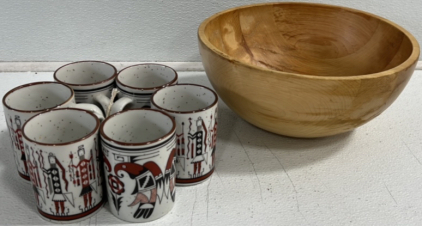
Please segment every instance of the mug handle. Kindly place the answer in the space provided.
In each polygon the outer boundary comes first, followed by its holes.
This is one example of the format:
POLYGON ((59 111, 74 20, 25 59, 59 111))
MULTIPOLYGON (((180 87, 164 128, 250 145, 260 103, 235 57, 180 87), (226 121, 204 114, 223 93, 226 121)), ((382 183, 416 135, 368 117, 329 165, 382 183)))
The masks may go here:
POLYGON ((94 96, 94 100, 99 103, 106 114, 107 115, 108 108, 110 104, 111 100, 110 98, 103 94, 98 94, 94 96))
POLYGON ((133 99, 126 97, 122 97, 119 99, 111 106, 110 113, 109 115, 111 115, 118 112, 122 111, 127 105, 133 102, 133 99))
POLYGON ((132 103, 133 100, 129 98, 125 97, 119 98, 116 102, 112 103, 114 99, 115 95, 117 95, 118 90, 114 91, 113 89, 112 98, 110 98, 103 94, 99 94, 95 96, 94 95, 94 100, 96 100, 101 105, 105 112, 107 117, 110 115, 123 110, 128 104, 132 103), (115 94, 113 93, 116 92, 115 94))
POLYGON ((93 104, 81 103, 77 104, 74 104, 68 107, 70 107, 77 108, 86 110, 91 112, 97 116, 100 120, 101 121, 103 121, 105 119, 104 115, 101 110, 100 108, 93 104))

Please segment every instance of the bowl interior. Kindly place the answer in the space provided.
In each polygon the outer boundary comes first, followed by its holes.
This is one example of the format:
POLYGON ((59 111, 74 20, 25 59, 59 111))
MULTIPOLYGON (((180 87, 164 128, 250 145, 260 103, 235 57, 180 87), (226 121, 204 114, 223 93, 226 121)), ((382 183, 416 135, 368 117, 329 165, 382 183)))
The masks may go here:
POLYGON ((339 7, 315 4, 291 3, 278 3, 242 7, 226 11, 210 18, 202 25, 204 34, 201 38, 207 42, 209 46, 226 57, 248 64, 273 70, 309 75, 332 76, 350 76, 377 73, 398 66, 409 58, 413 48, 412 43, 403 30, 381 18, 367 13, 339 7))

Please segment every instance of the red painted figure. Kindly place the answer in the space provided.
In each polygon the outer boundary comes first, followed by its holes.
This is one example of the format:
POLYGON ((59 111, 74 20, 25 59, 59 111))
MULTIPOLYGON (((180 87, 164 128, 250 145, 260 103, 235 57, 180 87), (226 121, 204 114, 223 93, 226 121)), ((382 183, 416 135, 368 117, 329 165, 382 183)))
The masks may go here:
POLYGON ((92 191, 94 190, 92 186, 96 184, 95 181, 96 174, 95 171, 95 166, 93 160, 92 149, 91 151, 91 155, 89 159, 85 159, 85 150, 83 145, 78 147, 79 164, 73 165, 72 160, 73 162, 73 153, 70 154, 71 162, 69 167, 72 168, 72 167, 77 171, 71 171, 74 173, 73 178, 73 182, 75 186, 81 186, 82 188, 80 195, 84 200, 84 209, 88 209, 93 207, 92 198, 92 191))
MULTIPOLYGON (((212 157, 212 166, 214 166, 215 162, 215 152, 216 148, 217 134, 217 110, 216 108, 215 114, 214 125, 212 129, 211 128, 212 133, 211 138, 211 142, 210 147, 212 151, 211 155, 212 157)), ((211 123, 212 121, 212 115, 211 117, 211 123)))
POLYGON ((163 176, 161 171, 157 164, 153 162, 148 162, 143 165, 139 165, 134 163, 120 163, 115 166, 114 171, 116 175, 120 175, 117 173, 121 170, 127 172, 130 178, 136 181, 135 188, 131 195, 137 194, 134 200, 128 207, 132 207, 138 205, 133 215, 134 218, 142 218, 146 219, 150 217, 154 210, 157 200, 159 200, 157 189, 163 187, 163 176))
POLYGON ((215 114, 214 125, 213 127, 212 125, 212 121, 213 123, 212 116, 211 114, 211 119, 209 129, 208 129, 210 133, 210 139, 209 143, 211 151, 211 154, 212 162, 211 166, 214 166, 215 162, 215 148, 217 144, 217 111, 216 109, 214 116, 215 114))
MULTIPOLYGON (((11 124, 7 123, 7 128, 8 126, 9 134, 11 139, 12 151, 13 149, 15 153, 16 151, 14 147, 15 147, 15 132, 13 128, 13 120, 11 116, 10 118, 10 123, 11 124)), ((14 154, 15 158, 15 161, 17 161, 17 156, 18 155, 14 154)), ((16 163, 17 165, 21 165, 17 162, 16 163)))
POLYGON ((176 171, 176 167, 174 163, 175 156, 176 152, 176 149, 173 149, 169 157, 168 161, 166 165, 165 172, 165 179, 166 183, 169 183, 169 194, 173 202, 175 201, 175 187, 176 171))
POLYGON ((20 116, 16 115, 15 118, 16 130, 14 131, 15 137, 15 147, 21 152, 21 156, 20 160, 23 162, 24 168, 24 174, 27 175, 28 175, 28 169, 26 156, 24 150, 22 128, 22 124, 20 118, 20 116))
POLYGON ((44 199, 43 195, 42 190, 39 189, 43 187, 42 186, 40 176, 38 168, 38 164, 36 159, 34 155, 34 151, 31 146, 31 153, 27 144, 26 146, 25 144, 27 154, 28 164, 28 169, 34 193, 37 203, 37 205, 40 205, 39 198, 40 196, 43 200, 44 199), (32 162, 31 159, 31 155, 32 153, 32 162))

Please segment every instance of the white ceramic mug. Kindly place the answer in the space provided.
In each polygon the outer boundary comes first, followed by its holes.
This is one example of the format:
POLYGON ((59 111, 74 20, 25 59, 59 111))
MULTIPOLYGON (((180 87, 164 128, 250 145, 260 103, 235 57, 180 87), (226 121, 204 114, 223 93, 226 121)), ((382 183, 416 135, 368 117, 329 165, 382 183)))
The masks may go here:
POLYGON ((216 144, 217 138, 218 97, 214 91, 207 87, 194 84, 178 84, 163 88, 154 93, 151 99, 151 108, 164 111, 175 118, 176 124, 176 134, 177 144, 176 153, 177 185, 192 185, 200 183, 211 176, 214 170, 216 144))
POLYGON ((100 151, 98 147, 98 133, 101 121, 92 113, 85 110, 73 108, 60 108, 43 112, 30 118, 23 126, 23 141, 27 162, 28 170, 32 184, 32 189, 34 193, 38 210, 43 219, 59 223, 68 223, 83 220, 100 210, 103 205, 102 174, 100 166, 100 151))
POLYGON ((111 211, 117 218, 131 222, 147 222, 160 218, 169 212, 173 207, 175 199, 175 167, 174 163, 175 145, 175 123, 173 118, 164 112, 150 109, 130 109, 112 115, 105 120, 101 126, 100 130, 105 172, 105 177, 108 181, 107 186, 107 193, 111 211))
POLYGON ((12 149, 14 153, 15 162, 20 176, 29 181, 29 176, 26 155, 25 157, 22 136, 22 129, 25 122, 31 117, 37 114, 54 108, 71 107, 82 108, 94 112, 102 121, 104 118, 102 112, 97 106, 90 104, 76 104, 75 102, 74 91, 69 86, 55 82, 36 82, 19 86, 6 93, 3 98, 3 106, 10 137, 12 141, 12 149))
POLYGON ((130 66, 123 69, 118 73, 116 80, 117 87, 119 91, 117 102, 113 104, 110 114, 115 113, 123 109, 148 108, 150 107, 150 100, 153 93, 158 90, 169 85, 176 84, 178 81, 178 74, 174 69, 168 66, 159 64, 148 63, 146 64, 139 64, 130 66))
MULTIPOLYGON (((110 99, 113 88, 115 88, 115 80, 117 75, 117 71, 115 67, 108 63, 100 61, 77 61, 62 66, 54 72, 54 80, 69 86, 75 91, 75 97, 76 103, 88 103, 95 104, 101 107, 106 115, 111 101, 110 99)), ((120 105, 121 109, 127 104, 116 103, 116 107, 120 105)))

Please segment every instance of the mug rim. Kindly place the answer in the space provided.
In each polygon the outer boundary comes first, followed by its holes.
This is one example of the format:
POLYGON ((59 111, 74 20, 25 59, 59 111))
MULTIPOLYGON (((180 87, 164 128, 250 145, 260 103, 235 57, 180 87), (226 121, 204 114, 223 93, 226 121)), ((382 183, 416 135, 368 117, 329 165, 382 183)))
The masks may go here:
POLYGON ((159 142, 160 141, 166 141, 168 136, 169 138, 174 132, 175 134, 176 128, 176 123, 174 118, 166 112, 154 109, 138 108, 134 108, 136 109, 130 109, 118 112, 111 115, 104 120, 101 124, 100 129, 100 133, 101 139, 104 139, 109 145, 113 145, 113 143, 114 143, 121 146, 128 147, 132 147, 148 145, 159 142), (172 127, 169 132, 157 139, 149 141, 137 143, 131 143, 118 141, 107 136, 105 132, 104 131, 104 127, 108 120, 119 115, 130 111, 153 111, 164 115, 168 117, 172 122, 172 127))
POLYGON ((103 61, 89 60, 85 60, 83 61, 79 61, 71 62, 61 66, 55 70, 53 76, 54 80, 55 80, 60 83, 66 84, 70 86, 75 86, 75 88, 80 87, 87 87, 91 86, 98 85, 109 82, 117 77, 118 74, 117 71, 116 67, 109 63, 103 61), (114 71, 113 75, 110 77, 106 79, 99 82, 90 83, 86 84, 79 84, 64 82, 57 78, 57 73, 63 68, 73 64, 86 63, 90 63, 88 62, 100 63, 105 64, 111 67, 114 71))
POLYGON ((61 106, 70 101, 74 98, 75 94, 73 89, 69 86, 63 83, 52 81, 42 81, 40 82, 36 82, 24 84, 16 87, 8 91, 3 97, 3 106, 4 106, 10 110, 17 111, 15 112, 30 113, 37 113, 47 111, 61 106), (70 90, 71 94, 69 98, 63 102, 53 107, 37 110, 22 110, 14 108, 10 106, 6 103, 6 99, 9 95, 18 90, 32 86, 41 85, 43 84, 56 84, 61 85, 70 90))
POLYGON ((44 146, 64 146, 80 142, 81 141, 85 140, 98 132, 101 123, 100 122, 99 118, 93 113, 87 110, 76 108, 56 108, 49 111, 45 111, 35 115, 29 118, 24 124, 22 128, 22 133, 25 140, 29 141, 29 142, 44 146), (46 114, 48 114, 55 111, 66 111, 64 110, 79 111, 84 112, 89 114, 90 115, 96 120, 96 124, 94 129, 88 134, 82 137, 75 140, 63 143, 53 143, 55 144, 49 143, 45 143, 33 140, 26 135, 25 130, 26 125, 34 118, 41 115, 46 114))
POLYGON ((169 86, 171 84, 172 84, 178 80, 178 75, 177 71, 173 68, 169 66, 163 64, 151 63, 140 63, 142 64, 137 64, 126 67, 119 71, 119 72, 116 77, 116 82, 118 86, 121 85, 122 87, 136 90, 143 91, 154 90, 158 90, 161 88, 169 86), (164 84, 160 86, 143 88, 131 86, 125 84, 120 81, 119 76, 122 72, 132 67, 146 66, 144 65, 149 65, 162 66, 167 68, 173 71, 175 76, 174 77, 171 81, 164 84))
POLYGON ((215 97, 215 99, 213 103, 204 108, 199 109, 190 111, 176 111, 165 108, 160 106, 154 101, 154 97, 158 92, 162 91, 162 89, 158 90, 152 94, 151 99, 151 104, 158 108, 159 110, 172 113, 179 114, 189 114, 201 112, 205 111, 212 108, 218 104, 218 96, 215 91, 208 87, 202 85, 190 83, 180 83, 178 84, 174 84, 163 88, 163 89, 168 88, 175 86, 195 86, 204 88, 210 91, 215 97))

